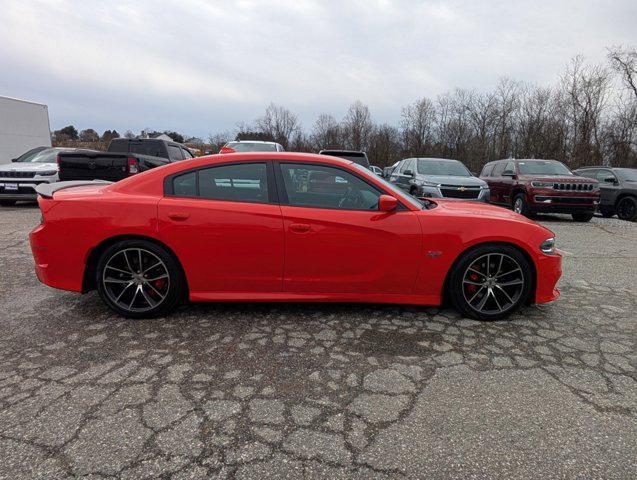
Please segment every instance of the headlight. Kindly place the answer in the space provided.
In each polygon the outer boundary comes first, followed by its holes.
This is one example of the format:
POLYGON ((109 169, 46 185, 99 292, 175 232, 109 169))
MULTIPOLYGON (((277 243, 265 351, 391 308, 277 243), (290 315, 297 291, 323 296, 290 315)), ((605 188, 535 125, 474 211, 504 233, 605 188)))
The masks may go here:
POLYGON ((420 185, 423 186, 439 188, 442 185, 440 184, 435 182, 425 181, 419 181, 420 185))
POLYGON ((547 239, 540 244, 540 249, 543 253, 550 254, 554 253, 555 239, 554 237, 547 239))
POLYGON ((546 188, 550 188, 553 187, 554 183, 552 182, 546 182, 534 181, 530 184, 534 187, 546 188))

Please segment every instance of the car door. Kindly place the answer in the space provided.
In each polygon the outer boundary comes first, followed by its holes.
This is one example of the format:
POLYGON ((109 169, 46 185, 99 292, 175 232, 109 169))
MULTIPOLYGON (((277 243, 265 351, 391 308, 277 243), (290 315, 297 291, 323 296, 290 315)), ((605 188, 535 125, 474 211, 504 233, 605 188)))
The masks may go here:
POLYGON ((165 195, 158 205, 159 237, 176 253, 188 275, 188 282, 191 293, 216 292, 280 292, 282 288, 283 248, 284 237, 282 216, 274 181, 272 166, 269 162, 240 162, 203 167, 168 177, 165 182, 165 195))
POLYGON ((368 294, 408 294, 412 292, 417 275, 422 242, 420 225, 415 213, 403 207, 393 212, 378 212, 378 198, 383 192, 370 181, 352 170, 329 165, 297 162, 293 163, 281 162, 276 170, 285 232, 284 291, 297 293, 368 294))
POLYGON ((505 168, 506 162, 496 162, 490 177, 489 176, 488 182, 490 189, 490 202, 499 204, 503 203, 502 197, 503 193, 503 181, 502 174, 505 168))
POLYGON ((621 189, 620 184, 615 174, 610 169, 601 169, 596 172, 595 178, 598 180, 600 189, 600 204, 604 206, 614 206, 618 195, 621 189), (611 178, 615 180, 612 182, 606 181, 611 178))

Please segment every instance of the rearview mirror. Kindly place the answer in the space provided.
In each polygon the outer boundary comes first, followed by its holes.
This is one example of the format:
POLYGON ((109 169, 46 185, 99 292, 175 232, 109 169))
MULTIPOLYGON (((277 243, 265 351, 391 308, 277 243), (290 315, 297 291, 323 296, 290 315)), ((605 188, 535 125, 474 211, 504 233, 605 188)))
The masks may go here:
POLYGON ((414 172, 412 170, 408 169, 404 171, 403 174, 407 176, 412 176, 412 177, 414 176, 414 172))
POLYGON ((392 211, 396 209, 398 205, 397 199, 392 196, 388 195, 380 195, 378 202, 378 210, 386 212, 392 211))

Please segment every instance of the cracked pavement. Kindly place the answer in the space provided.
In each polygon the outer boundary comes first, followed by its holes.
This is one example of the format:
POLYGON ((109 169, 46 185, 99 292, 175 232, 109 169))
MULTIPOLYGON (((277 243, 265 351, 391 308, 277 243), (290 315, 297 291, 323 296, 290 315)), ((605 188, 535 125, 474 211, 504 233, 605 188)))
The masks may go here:
POLYGON ((637 224, 599 218, 583 225, 555 216, 541 221, 557 233, 558 246, 566 251, 561 299, 551 304, 528 307, 507 321, 483 323, 461 318, 454 310, 384 305, 324 304, 200 304, 184 306, 168 318, 129 322, 110 313, 94 293, 84 296, 53 290, 36 282, 26 234, 40 219, 37 207, 21 205, 0 210, 0 316, 4 330, 0 342, 0 478, 208 478, 358 478, 597 478, 618 479, 633 478, 637 469, 637 292, 633 286, 637 275, 637 224))

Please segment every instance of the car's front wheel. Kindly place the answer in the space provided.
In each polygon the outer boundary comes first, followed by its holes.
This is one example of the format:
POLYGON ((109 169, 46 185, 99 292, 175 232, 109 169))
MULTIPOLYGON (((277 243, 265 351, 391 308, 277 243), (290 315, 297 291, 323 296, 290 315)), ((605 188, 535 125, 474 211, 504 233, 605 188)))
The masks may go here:
POLYGON ((629 221, 633 221, 637 220, 637 199, 633 197, 624 197, 618 202, 617 207, 617 214, 620 219, 629 221))
POLYGON ((594 215, 593 212, 584 212, 582 213, 573 213, 572 216, 573 220, 579 222, 588 222, 592 219, 594 215))
POLYGON ((481 320, 495 320, 503 318, 514 312, 527 302, 531 291, 532 278, 531 267, 527 259, 516 248, 506 245, 485 245, 471 250, 463 254, 450 273, 449 281, 447 286, 449 295, 455 307, 464 315, 481 320))
POLYGON ((525 195, 522 193, 518 193, 515 197, 513 201, 513 209, 515 212, 528 217, 532 216, 532 213, 527 203, 525 195))
POLYGON ((176 307, 181 298, 185 283, 183 276, 177 262, 170 253, 160 246, 146 240, 126 240, 118 242, 106 249, 100 257, 96 270, 96 283, 98 292, 103 301, 115 312, 127 318, 148 318, 166 314, 176 307))

